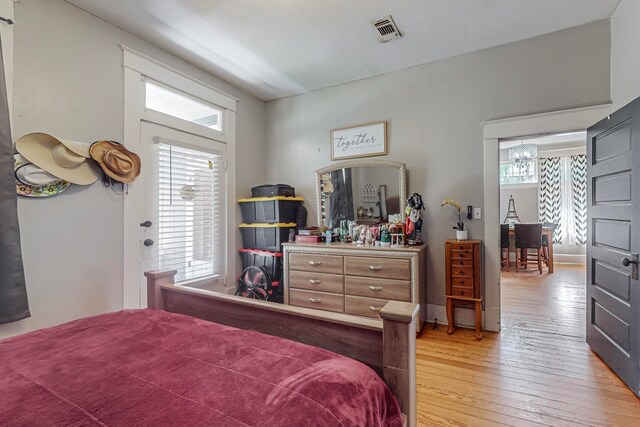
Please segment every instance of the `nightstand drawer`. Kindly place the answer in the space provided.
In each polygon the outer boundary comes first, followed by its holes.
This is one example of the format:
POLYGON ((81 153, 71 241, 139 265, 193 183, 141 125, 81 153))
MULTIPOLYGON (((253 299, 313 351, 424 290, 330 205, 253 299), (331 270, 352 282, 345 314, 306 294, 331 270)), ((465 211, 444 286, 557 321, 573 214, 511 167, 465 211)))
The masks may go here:
POLYGON ((452 266, 451 269, 451 273, 452 277, 468 277, 472 278, 473 276, 473 268, 471 267, 458 267, 452 266))
POLYGON ((294 289, 289 289, 289 301, 290 305, 298 306, 336 312, 344 312, 344 296, 341 294, 337 294, 294 289))
POLYGON ((470 254, 472 255, 473 253, 473 244, 465 243, 452 243, 451 246, 451 250, 452 252, 457 251, 470 254))
POLYGON ((451 282, 453 287, 469 288, 473 288, 474 281, 472 277, 468 278, 462 277, 453 277, 451 282))
POLYGON ((404 281, 388 279, 383 279, 349 276, 345 276, 345 293, 349 295, 388 299, 402 301, 411 301, 411 290, 409 281, 404 281))
POLYGON ((290 270, 289 287, 317 291, 336 293, 344 293, 344 275, 322 273, 290 270))
POLYGON ((386 278, 404 280, 410 280, 411 274, 410 265, 410 261, 405 259, 383 258, 359 257, 345 256, 345 274, 355 276, 361 276, 381 278, 386 278))
POLYGON ((452 249, 451 252, 452 257, 463 258, 467 258, 472 259, 473 257, 473 250, 471 247, 467 247, 464 249, 452 249))
POLYGON ((379 312, 389 300, 346 295, 345 300, 345 313, 355 315, 375 318, 379 318, 379 312))
POLYGON ((342 256, 293 253, 289 255, 289 270, 310 271, 325 273, 343 274, 344 268, 344 262, 342 256))
POLYGON ((473 297, 473 288, 452 286, 452 295, 454 296, 473 297))
POLYGON ((457 267, 473 267, 473 262, 475 261, 471 258, 458 258, 452 257, 451 262, 452 267, 456 268, 457 267))

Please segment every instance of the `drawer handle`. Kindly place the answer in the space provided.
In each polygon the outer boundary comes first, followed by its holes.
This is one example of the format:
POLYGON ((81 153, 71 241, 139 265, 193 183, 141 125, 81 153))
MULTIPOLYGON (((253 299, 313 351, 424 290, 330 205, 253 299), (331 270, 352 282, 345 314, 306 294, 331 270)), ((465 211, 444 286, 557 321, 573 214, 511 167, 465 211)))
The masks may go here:
POLYGON ((321 281, 319 280, 318 280, 311 279, 307 281, 312 285, 316 285, 321 284, 321 281))
POLYGON ((382 307, 370 306, 369 305, 369 309, 374 312, 378 312, 381 311, 382 307))
POLYGON ((320 266, 321 264, 321 262, 315 261, 309 261, 309 265, 314 266, 320 266))
POLYGON ((466 293, 464 291, 460 291, 460 294, 463 295, 466 293))
POLYGON ((378 266, 370 265, 369 268, 370 270, 375 271, 379 271, 383 269, 383 267, 382 266, 378 266))
POLYGON ((460 282, 461 285, 464 285, 464 281, 462 279, 460 282))
POLYGON ((368 288, 372 291, 381 291, 383 290, 383 286, 377 286, 369 285, 368 288))
POLYGON ((308 300, 310 301, 308 302, 315 303, 320 303, 321 301, 321 299, 317 298, 310 297, 308 300))

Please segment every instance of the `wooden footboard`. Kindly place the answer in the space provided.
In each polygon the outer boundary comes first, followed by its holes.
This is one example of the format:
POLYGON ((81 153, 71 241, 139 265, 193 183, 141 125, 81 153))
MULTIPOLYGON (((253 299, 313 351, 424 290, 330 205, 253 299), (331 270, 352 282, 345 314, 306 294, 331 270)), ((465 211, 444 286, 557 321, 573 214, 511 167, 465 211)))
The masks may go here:
POLYGON ((146 271, 148 291, 148 308, 184 314, 218 323, 243 329, 250 329, 326 349, 363 362, 375 370, 384 380, 399 402, 408 426, 416 426, 416 394, 415 331, 419 305, 411 303, 391 301, 379 312, 383 322, 364 318, 354 321, 352 316, 254 300, 182 286, 173 284, 176 271, 146 271))

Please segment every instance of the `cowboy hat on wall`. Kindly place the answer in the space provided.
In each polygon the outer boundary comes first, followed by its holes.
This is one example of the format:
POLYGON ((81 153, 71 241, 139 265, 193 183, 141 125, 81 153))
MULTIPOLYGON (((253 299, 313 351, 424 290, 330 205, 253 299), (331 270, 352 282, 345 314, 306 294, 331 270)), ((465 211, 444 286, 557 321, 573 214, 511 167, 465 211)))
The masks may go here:
POLYGON ((16 192, 20 196, 36 198, 50 197, 60 194, 71 186, 71 183, 61 180, 38 167, 19 154, 14 154, 14 169, 16 192))
POLYGON ((100 171, 90 157, 89 151, 91 143, 80 142, 57 138, 45 133, 30 133, 23 136, 16 141, 16 150, 25 158, 39 168, 63 181, 79 185, 89 185, 95 182, 100 176, 100 171))
POLYGON ((90 148, 90 155, 99 165, 108 177, 120 183, 127 184, 135 180, 140 173, 141 167, 141 161, 138 155, 128 150, 122 145, 116 142, 103 140, 93 143, 90 148))

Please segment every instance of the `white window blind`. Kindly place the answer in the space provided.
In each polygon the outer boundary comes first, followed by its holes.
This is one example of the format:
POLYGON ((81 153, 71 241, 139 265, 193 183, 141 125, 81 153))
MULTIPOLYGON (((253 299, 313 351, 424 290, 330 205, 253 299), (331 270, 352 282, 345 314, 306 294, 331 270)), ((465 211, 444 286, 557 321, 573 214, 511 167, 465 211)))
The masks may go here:
POLYGON ((204 151, 183 147, 162 139, 156 146, 157 187, 156 206, 158 230, 157 264, 159 269, 174 269, 178 271, 176 281, 181 282, 199 279, 222 277, 225 269, 224 210, 224 160, 223 153, 212 151, 204 151))

